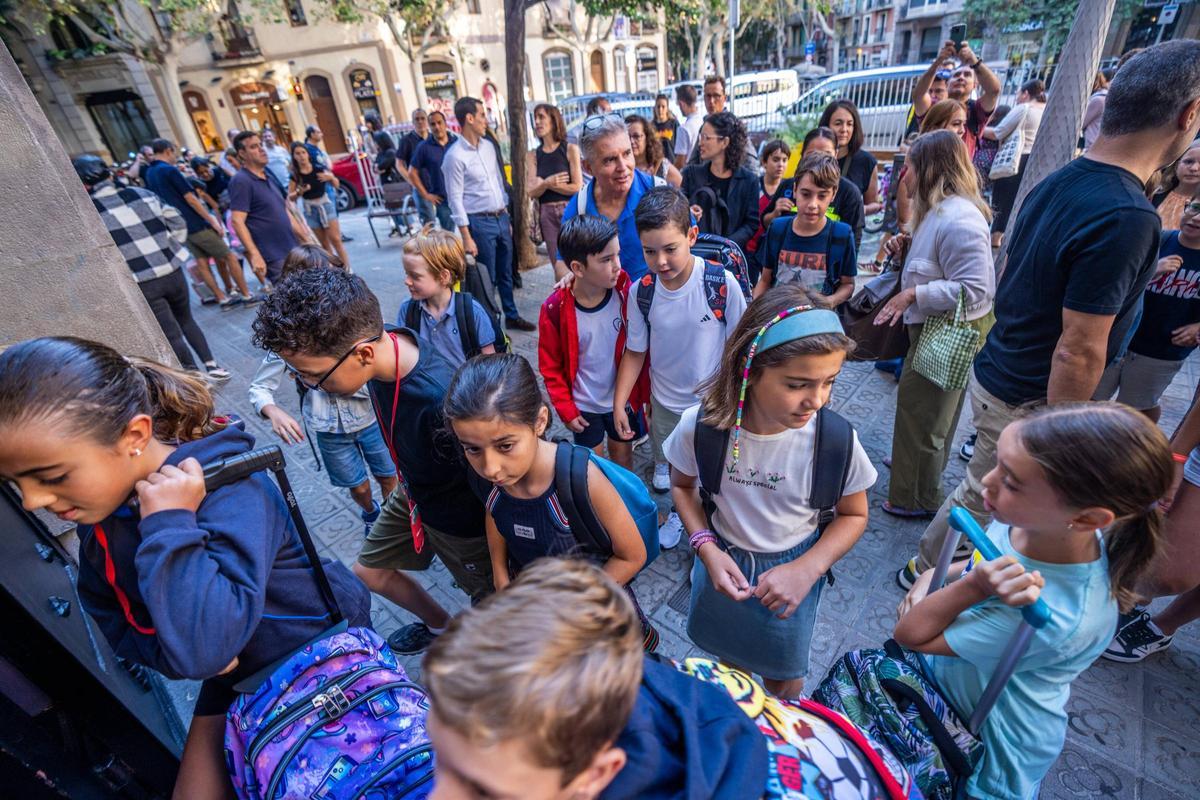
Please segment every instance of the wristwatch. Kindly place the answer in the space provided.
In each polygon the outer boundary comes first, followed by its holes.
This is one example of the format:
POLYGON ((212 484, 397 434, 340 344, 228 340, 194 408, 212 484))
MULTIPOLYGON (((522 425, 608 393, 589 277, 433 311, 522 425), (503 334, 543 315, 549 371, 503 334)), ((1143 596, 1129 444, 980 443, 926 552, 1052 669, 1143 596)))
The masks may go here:
POLYGON ((970 65, 971 70, 976 70, 982 63, 982 58, 978 58, 974 63, 970 65))

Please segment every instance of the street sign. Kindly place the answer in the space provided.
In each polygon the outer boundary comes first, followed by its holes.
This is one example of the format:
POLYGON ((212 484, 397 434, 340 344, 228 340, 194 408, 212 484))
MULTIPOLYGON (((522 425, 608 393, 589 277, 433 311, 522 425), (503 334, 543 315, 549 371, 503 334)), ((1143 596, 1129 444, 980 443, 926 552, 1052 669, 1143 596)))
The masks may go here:
POLYGON ((1175 20, 1180 7, 1177 3, 1172 3, 1163 6, 1160 12, 1158 22, 1158 26, 1166 26, 1172 24, 1175 20))
POLYGON ((810 40, 805 43, 804 49, 805 55, 811 55, 815 54, 815 41, 810 40))

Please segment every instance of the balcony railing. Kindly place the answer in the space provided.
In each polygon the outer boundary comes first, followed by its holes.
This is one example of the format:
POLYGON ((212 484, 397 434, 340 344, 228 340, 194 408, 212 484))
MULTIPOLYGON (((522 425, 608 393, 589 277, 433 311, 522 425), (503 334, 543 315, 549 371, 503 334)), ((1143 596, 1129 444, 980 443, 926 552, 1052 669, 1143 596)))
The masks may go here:
POLYGON ((236 21, 223 20, 219 23, 218 31, 210 37, 210 48, 215 65, 226 67, 260 63, 265 60, 255 37, 253 30, 236 21))

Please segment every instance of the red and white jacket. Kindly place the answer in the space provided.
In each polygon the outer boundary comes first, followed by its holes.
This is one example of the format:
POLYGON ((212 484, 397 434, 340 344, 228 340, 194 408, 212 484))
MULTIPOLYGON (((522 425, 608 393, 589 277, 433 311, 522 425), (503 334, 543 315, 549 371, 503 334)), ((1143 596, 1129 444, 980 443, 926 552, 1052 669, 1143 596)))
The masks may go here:
MULTIPOLYGON (((543 304, 539 317, 539 367, 553 407, 564 422, 573 420, 582 414, 573 400, 572 391, 579 364, 578 331, 574 296, 570 290, 556 289, 543 304)), ((614 356, 614 383, 617 368, 625 349, 631 282, 627 274, 621 271, 614 291, 620 302, 622 326, 617 338, 614 356)), ((648 357, 629 399, 630 405, 637 411, 650 400, 649 359, 648 357)))

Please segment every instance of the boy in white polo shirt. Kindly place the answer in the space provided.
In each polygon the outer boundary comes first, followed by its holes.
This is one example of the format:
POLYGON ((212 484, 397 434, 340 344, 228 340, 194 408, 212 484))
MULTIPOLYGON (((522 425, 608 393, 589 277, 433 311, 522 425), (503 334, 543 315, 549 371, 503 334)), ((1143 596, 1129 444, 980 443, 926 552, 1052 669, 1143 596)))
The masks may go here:
MULTIPOLYGON (((670 490, 669 468, 661 448, 687 408, 698 403, 697 387, 717 369, 728 333, 736 326, 747 305, 734 274, 690 254, 699 229, 692 225, 688 201, 678 189, 663 186, 652 189, 643 196, 635 211, 635 221, 650 272, 635 287, 638 310, 629 313, 626 349, 618 369, 613 401, 613 418, 618 433, 624 438, 632 433, 625 407, 646 359, 650 353, 651 427, 655 466, 653 488, 660 493, 670 490)), ((683 530, 677 515, 673 511, 660 532, 662 547, 674 546, 683 530)))

